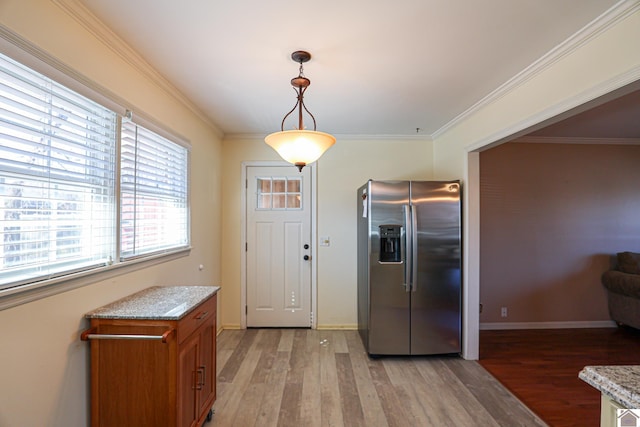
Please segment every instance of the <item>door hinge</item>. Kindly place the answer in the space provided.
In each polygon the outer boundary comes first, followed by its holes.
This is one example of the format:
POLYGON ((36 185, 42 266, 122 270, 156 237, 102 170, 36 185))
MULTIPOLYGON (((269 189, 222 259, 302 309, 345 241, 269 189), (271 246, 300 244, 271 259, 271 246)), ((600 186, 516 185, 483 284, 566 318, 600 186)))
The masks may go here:
POLYGON ((248 315, 248 307, 249 306, 245 305, 245 315, 248 315))
POLYGON ((245 189, 248 189, 248 179, 246 179, 245 182, 245 189))
POLYGON ((248 242, 245 242, 245 252, 248 252, 248 242))
POLYGON ((313 326, 313 323, 314 315, 312 311, 310 313, 310 326, 313 326))

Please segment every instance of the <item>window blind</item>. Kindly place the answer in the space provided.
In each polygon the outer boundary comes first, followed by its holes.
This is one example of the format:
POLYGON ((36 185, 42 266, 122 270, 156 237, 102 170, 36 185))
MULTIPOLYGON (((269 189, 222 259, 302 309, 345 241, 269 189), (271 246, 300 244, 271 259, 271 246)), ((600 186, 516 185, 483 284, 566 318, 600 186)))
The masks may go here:
POLYGON ((115 253, 115 181, 117 122, 117 114, 0 54, 0 289, 110 263, 115 253))
POLYGON ((188 170, 188 149, 161 136, 131 121, 123 121, 121 128, 121 200, 120 257, 124 260, 146 254, 162 252, 188 247, 189 243, 188 170))

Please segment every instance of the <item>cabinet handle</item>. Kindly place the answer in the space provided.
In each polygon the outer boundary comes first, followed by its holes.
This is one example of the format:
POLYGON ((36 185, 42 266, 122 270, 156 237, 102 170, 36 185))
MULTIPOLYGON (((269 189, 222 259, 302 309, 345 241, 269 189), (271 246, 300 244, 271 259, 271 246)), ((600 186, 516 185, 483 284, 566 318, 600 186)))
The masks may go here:
POLYGON ((196 376, 196 383, 194 388, 197 390, 202 390, 204 383, 204 371, 203 367, 200 367, 194 372, 196 376))
POLYGON ((192 372, 193 382, 193 387, 191 387, 195 390, 200 390, 201 388, 200 383, 198 379, 199 371, 200 373, 199 369, 192 372))
POLYGON ((161 335, 144 335, 122 334, 98 334, 95 327, 84 331, 81 335, 81 340, 86 341, 91 339, 116 340, 122 339, 123 340, 160 340, 164 343, 166 343, 169 337, 176 329, 172 329, 168 330, 161 335))
POLYGON ((199 314, 195 317, 195 320, 201 320, 208 316, 208 311, 204 311, 204 312, 197 313, 199 314))

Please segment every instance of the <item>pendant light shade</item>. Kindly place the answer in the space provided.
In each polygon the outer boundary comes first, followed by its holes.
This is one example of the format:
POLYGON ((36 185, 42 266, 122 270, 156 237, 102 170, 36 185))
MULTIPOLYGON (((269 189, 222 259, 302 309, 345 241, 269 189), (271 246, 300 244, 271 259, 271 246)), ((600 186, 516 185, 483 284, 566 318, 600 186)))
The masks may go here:
POLYGON ((316 131, 316 123, 315 118, 308 110, 304 104, 304 93, 311 82, 303 74, 303 63, 309 61, 311 55, 304 51, 295 51, 291 56, 293 60, 300 63, 299 74, 290 81, 297 94, 297 101, 293 109, 286 114, 282 121, 281 131, 270 134, 265 138, 265 142, 270 146, 286 161, 295 165, 301 171, 304 166, 315 161, 336 142, 336 138, 328 133, 316 131), (298 111, 298 129, 284 131, 285 120, 297 109, 298 111), (313 130, 305 130, 303 120, 303 109, 313 120, 313 130))
POLYGON ((335 143, 336 138, 327 133, 317 131, 303 130, 291 130, 272 133, 265 138, 265 142, 270 146, 277 151, 280 156, 286 161, 295 165, 301 170, 304 166, 317 160, 328 149, 335 143))

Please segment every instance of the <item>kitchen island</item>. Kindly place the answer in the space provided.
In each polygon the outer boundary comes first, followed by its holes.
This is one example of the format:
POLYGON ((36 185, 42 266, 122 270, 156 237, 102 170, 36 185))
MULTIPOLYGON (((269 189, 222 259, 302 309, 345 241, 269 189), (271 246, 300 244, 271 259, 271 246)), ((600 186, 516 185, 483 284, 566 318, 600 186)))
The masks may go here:
POLYGON ((218 286, 154 286, 85 314, 90 321, 90 328, 82 333, 81 339, 91 341, 91 427, 113 426, 195 427, 211 419, 213 414, 211 409, 216 397, 216 319, 218 286))
POLYGON ((579 374, 579 378, 587 383, 601 392, 601 427, 616 427, 616 409, 640 409, 640 365, 621 365, 619 366, 586 366, 579 374))

